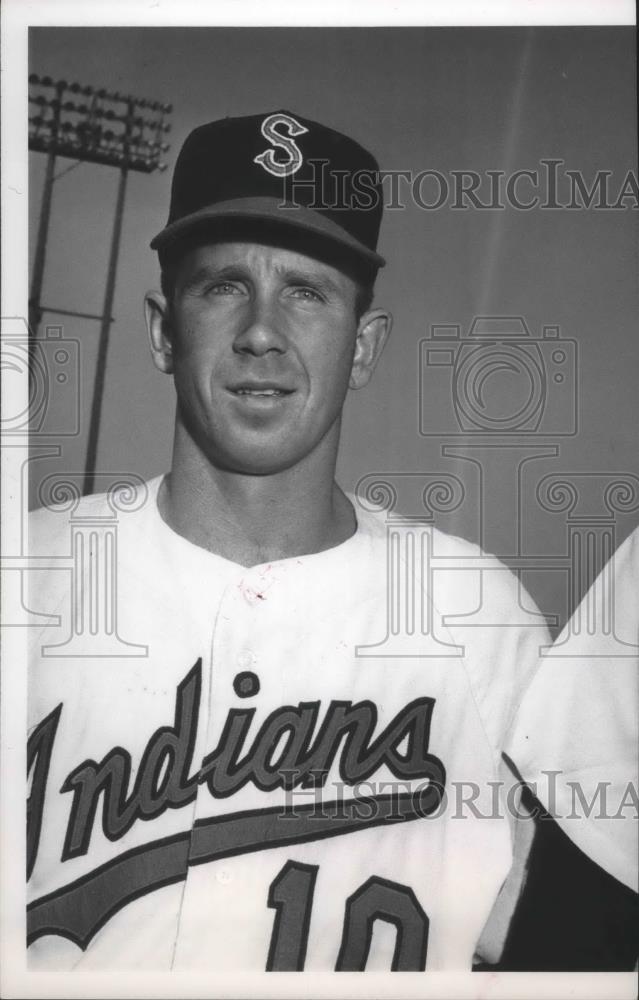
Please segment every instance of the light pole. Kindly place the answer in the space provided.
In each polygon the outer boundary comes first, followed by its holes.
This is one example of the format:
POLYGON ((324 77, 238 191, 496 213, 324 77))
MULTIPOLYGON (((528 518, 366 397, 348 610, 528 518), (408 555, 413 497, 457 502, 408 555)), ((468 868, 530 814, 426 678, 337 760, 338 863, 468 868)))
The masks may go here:
POLYGON ((167 117, 173 109, 170 104, 135 97, 32 74, 29 78, 30 88, 29 101, 37 112, 29 117, 29 149, 47 154, 47 163, 36 243, 29 301, 30 336, 35 339, 44 312, 48 312, 101 321, 89 428, 83 492, 89 493, 93 491, 108 348, 128 172, 132 170, 147 173, 166 169, 159 156, 170 148, 164 140, 171 127, 167 117), (41 301, 46 258, 46 251, 57 157, 117 167, 120 171, 103 306, 101 315, 43 305, 41 301))

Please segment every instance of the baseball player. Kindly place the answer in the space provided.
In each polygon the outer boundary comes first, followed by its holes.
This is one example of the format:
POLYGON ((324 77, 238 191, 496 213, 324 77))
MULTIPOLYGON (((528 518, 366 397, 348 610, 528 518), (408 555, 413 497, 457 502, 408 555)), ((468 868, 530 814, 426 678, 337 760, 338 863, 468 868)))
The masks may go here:
POLYGON ((522 701, 507 749, 524 777, 536 790, 536 794, 572 841, 587 855, 619 882, 638 892, 639 802, 637 786, 639 730, 639 529, 635 529, 605 565, 542 663, 522 701))
POLYGON ((394 524, 345 495, 333 480, 346 391, 368 383, 391 329, 390 315, 371 306, 382 205, 377 162, 355 141, 301 115, 280 111, 204 124, 188 137, 176 164, 168 223, 151 244, 160 256, 162 292, 147 295, 147 317, 154 365, 174 379, 177 403, 171 472, 141 486, 134 502, 110 492, 44 508, 33 516, 30 541, 42 569, 33 573, 29 605, 51 619, 33 638, 29 695, 28 935, 31 968, 194 970, 224 972, 471 969, 480 938, 493 958, 500 946, 485 929, 512 864, 513 843, 500 768, 505 737, 548 637, 542 620, 508 569, 470 544, 424 525, 394 524), (446 557, 445 569, 429 572, 429 556, 446 557))

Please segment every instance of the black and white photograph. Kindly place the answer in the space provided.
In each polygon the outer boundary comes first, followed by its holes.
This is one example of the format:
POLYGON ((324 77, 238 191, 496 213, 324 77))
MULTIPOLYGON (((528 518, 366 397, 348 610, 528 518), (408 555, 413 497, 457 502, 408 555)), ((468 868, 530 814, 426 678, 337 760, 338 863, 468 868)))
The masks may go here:
POLYGON ((637 56, 634 6, 621 2, 584 5, 486 5, 480 22, 470 5, 276 6, 267 13, 245 4, 7 2, 3 11, 2 238, 2 995, 16 997, 575 997, 634 998, 639 956, 639 347, 637 56))

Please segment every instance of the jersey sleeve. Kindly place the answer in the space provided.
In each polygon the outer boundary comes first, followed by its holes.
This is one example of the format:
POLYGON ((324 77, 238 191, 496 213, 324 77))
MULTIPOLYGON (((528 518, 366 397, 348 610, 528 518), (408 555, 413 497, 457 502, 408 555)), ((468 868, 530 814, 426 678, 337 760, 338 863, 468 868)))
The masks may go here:
POLYGON ((540 664, 540 653, 551 641, 544 616, 517 577, 499 560, 486 554, 476 546, 456 537, 435 535, 435 552, 450 560, 451 569, 440 572, 436 585, 435 601, 450 636, 463 654, 469 685, 488 740, 492 746, 496 763, 494 778, 500 789, 499 803, 509 822, 511 838, 512 864, 494 904, 476 947, 476 960, 493 965, 500 959, 513 915, 524 885, 528 859, 534 835, 534 823, 520 801, 519 779, 502 756, 508 733, 520 703, 540 664))
POLYGON ((625 885, 637 890, 637 775, 639 688, 639 529, 628 538, 605 567, 546 656, 524 696, 505 748, 542 803, 570 838, 589 857, 625 885))
POLYGON ((488 739, 498 757, 505 748, 506 739, 522 697, 539 667, 541 651, 549 646, 551 640, 545 618, 521 582, 504 563, 465 540, 436 533, 434 539, 434 554, 444 556, 450 568, 435 573, 434 600, 439 618, 463 656, 469 684, 488 739))

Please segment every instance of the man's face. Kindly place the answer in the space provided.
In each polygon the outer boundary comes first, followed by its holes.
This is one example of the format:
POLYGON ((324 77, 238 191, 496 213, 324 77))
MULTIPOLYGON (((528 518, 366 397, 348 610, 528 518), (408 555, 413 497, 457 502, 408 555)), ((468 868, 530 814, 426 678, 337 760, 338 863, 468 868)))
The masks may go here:
POLYGON ((358 322, 355 309, 357 286, 351 278, 329 265, 295 251, 249 242, 225 242, 196 247, 186 254, 179 268, 172 302, 167 309, 159 296, 154 296, 156 335, 161 322, 165 359, 157 364, 174 375, 178 404, 178 418, 209 461, 219 467, 246 474, 272 474, 299 463, 331 435, 337 443, 341 410, 349 383, 356 387, 368 380, 381 349, 388 324, 373 318, 368 330, 365 317, 358 322))

